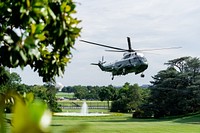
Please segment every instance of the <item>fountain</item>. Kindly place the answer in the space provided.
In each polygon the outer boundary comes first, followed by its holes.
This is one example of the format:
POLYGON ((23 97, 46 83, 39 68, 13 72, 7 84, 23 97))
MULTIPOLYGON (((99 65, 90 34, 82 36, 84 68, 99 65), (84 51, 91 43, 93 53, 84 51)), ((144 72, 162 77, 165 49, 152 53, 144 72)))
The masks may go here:
POLYGON ((84 101, 82 106, 81 109, 81 114, 86 115, 88 114, 88 106, 86 102, 84 101))
POLYGON ((88 113, 88 106, 86 102, 84 101, 82 105, 80 113, 72 112, 73 113, 68 112, 54 113, 55 116, 106 116, 110 114, 98 113, 88 113))

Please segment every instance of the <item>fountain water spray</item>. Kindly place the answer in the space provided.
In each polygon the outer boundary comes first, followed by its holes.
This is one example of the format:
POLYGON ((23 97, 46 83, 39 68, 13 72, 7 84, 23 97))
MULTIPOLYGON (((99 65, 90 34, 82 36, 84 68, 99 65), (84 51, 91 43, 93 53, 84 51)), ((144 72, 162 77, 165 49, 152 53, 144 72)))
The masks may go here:
POLYGON ((86 102, 84 101, 82 106, 81 109, 81 114, 83 115, 87 115, 88 113, 88 106, 86 102))

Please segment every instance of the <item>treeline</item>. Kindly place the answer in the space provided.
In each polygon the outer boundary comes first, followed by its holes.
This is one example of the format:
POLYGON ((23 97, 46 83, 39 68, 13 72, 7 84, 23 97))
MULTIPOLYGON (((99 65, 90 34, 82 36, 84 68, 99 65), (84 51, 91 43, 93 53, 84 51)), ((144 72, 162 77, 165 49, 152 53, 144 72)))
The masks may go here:
MULTIPOLYGON (((196 113, 200 112, 200 62, 199 58, 186 57, 183 57, 171 60, 164 64, 168 65, 168 67, 166 70, 162 70, 152 77, 151 85, 147 88, 143 88, 135 84, 126 83, 120 87, 116 87, 111 85, 107 86, 68 86, 63 88, 62 91, 69 93, 74 93, 74 97, 78 99, 108 101, 108 106, 111 112, 132 112, 134 117, 151 117, 158 118, 167 116, 171 116, 184 115, 190 113, 196 113), (113 101, 111 105, 109 105, 109 101, 113 101)), ((55 96, 58 90, 52 85, 46 84, 41 86, 37 85, 33 86, 28 86, 20 83, 21 79, 17 73, 11 73, 11 74, 2 67, 0 67, 0 92, 3 93, 10 90, 14 90, 18 92, 23 95, 24 93, 33 92, 36 98, 40 98, 47 102, 49 106, 52 111, 61 111, 57 103, 55 96)))
POLYGON ((68 86, 63 88, 61 92, 74 93, 74 98, 79 99, 94 100, 107 101, 108 103, 108 108, 110 108, 110 111, 113 112, 121 112, 125 113, 126 112, 130 112, 137 109, 137 107, 141 104, 146 102, 144 101, 148 98, 149 94, 149 89, 145 89, 141 87, 136 84, 132 85, 128 83, 125 83, 124 85, 120 87, 116 87, 111 85, 107 86, 80 86, 82 85, 74 86, 68 86), (112 105, 109 105, 110 102, 108 101, 112 101, 112 105))
POLYGON ((190 113, 196 113, 200 112, 200 62, 199 58, 185 57, 175 59, 171 60, 164 64, 168 66, 168 69, 159 71, 156 75, 152 76, 151 86, 146 89, 140 87, 136 84, 132 85, 126 82, 122 87, 106 86, 101 87, 97 86, 79 86, 67 87, 63 88, 63 92, 73 92, 77 98, 82 99, 89 99, 113 101, 109 111, 118 112, 133 112, 133 117, 153 117, 158 118, 168 116, 184 115, 190 113))

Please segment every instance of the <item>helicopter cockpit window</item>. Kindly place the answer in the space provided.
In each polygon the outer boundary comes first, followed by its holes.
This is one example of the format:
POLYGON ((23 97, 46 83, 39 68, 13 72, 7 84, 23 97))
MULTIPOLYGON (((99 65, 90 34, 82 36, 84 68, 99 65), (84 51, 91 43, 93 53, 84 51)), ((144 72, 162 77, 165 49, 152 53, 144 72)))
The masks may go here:
POLYGON ((126 59, 130 57, 131 55, 132 54, 128 54, 124 56, 123 59, 126 59))

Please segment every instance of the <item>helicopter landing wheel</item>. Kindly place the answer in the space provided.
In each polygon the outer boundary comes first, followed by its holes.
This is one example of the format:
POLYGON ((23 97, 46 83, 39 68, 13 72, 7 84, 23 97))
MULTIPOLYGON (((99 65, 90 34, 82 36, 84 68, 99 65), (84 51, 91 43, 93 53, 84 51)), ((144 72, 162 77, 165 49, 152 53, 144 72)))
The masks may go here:
POLYGON ((111 79, 112 79, 113 81, 114 77, 113 75, 111 79))
POLYGON ((142 73, 141 76, 143 78, 146 76, 142 73))

